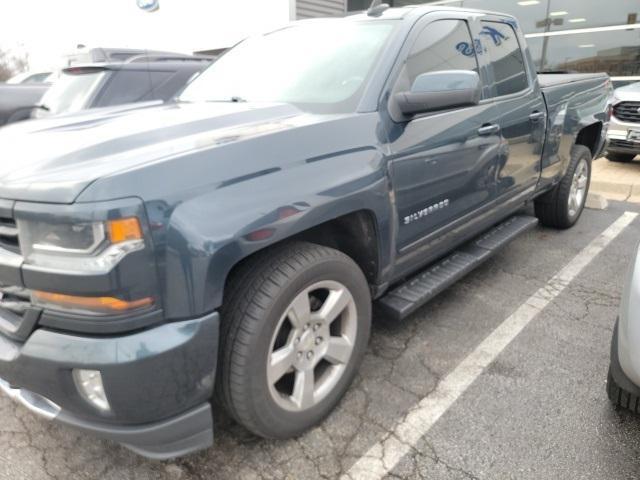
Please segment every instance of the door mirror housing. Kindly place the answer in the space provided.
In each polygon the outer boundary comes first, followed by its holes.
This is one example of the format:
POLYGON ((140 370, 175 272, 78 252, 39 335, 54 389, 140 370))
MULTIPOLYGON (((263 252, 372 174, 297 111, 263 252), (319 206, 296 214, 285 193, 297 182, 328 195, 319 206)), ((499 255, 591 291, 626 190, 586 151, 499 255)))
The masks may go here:
POLYGON ((420 74, 415 80, 410 91, 395 93, 394 98, 401 112, 407 116, 456 107, 475 105, 479 103, 481 96, 481 88, 479 75, 475 71, 459 70, 450 70, 420 74))

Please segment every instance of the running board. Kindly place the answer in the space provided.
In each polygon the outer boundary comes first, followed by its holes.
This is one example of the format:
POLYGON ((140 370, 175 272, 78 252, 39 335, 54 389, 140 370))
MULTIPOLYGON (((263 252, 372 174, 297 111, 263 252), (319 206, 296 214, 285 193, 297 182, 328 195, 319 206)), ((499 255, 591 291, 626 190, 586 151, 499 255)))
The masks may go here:
POLYGON ((457 249, 447 256, 388 292, 376 302, 382 312, 396 320, 400 320, 406 317, 477 267, 513 239, 523 233, 536 227, 539 219, 531 216, 516 215, 489 230, 474 240, 457 249))

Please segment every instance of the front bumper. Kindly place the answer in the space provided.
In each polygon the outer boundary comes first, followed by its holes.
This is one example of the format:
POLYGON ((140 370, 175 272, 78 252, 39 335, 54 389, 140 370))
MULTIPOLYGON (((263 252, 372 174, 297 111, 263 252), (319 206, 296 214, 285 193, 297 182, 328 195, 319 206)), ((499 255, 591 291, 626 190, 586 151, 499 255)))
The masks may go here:
POLYGON ((166 324, 129 335, 113 337, 88 337, 38 329, 23 344, 0 335, 0 388, 11 397, 45 418, 80 429, 100 437, 116 441, 147 457, 158 459, 171 458, 209 447, 213 441, 213 421, 209 401, 212 395, 216 367, 219 321, 217 312, 201 318, 166 324), (71 376, 74 368, 100 370, 111 410, 105 413, 93 408, 79 393, 71 376))
POLYGON ((611 117, 607 134, 607 141, 606 150, 610 152, 634 154, 640 154, 640 142, 636 141, 630 141, 628 135, 630 130, 640 130, 640 123, 624 122, 621 121, 614 116, 611 117))

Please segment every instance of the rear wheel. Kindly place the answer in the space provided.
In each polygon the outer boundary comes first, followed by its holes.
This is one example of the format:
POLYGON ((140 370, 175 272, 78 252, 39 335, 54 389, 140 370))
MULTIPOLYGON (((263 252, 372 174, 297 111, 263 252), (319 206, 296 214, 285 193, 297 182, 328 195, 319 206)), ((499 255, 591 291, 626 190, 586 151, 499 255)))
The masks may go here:
POLYGON ((230 281, 223 310, 222 355, 218 388, 227 409, 236 420, 255 434, 270 438, 289 438, 300 434, 324 418, 341 398, 353 379, 367 346, 371 319, 371 301, 367 281, 356 263, 338 250, 302 242, 284 245, 261 254, 241 267, 230 281))
POLYGON ((634 159, 636 155, 634 154, 618 153, 612 152, 608 152, 606 156, 607 159, 614 162, 618 162, 625 163, 630 162, 634 159))
POLYGON ((561 181, 554 189, 535 200, 535 213, 543 225, 561 229, 569 228, 577 222, 584 208, 589 187, 591 174, 591 152, 587 147, 580 145, 575 145, 572 149, 570 162, 567 171, 561 181))

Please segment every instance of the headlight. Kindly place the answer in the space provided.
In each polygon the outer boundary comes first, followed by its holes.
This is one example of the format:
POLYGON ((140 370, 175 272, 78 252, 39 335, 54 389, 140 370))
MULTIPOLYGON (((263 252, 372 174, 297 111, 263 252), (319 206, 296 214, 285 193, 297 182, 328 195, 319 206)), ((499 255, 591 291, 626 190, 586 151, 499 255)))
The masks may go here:
POLYGON ((26 263, 36 266, 64 271, 95 273, 107 273, 129 253, 144 248, 144 240, 139 221, 135 216, 123 219, 111 220, 103 222, 77 223, 53 223, 41 221, 21 220, 17 222, 22 253, 26 263))

